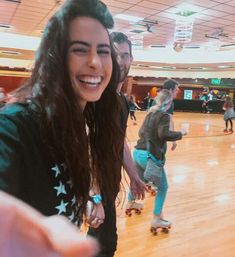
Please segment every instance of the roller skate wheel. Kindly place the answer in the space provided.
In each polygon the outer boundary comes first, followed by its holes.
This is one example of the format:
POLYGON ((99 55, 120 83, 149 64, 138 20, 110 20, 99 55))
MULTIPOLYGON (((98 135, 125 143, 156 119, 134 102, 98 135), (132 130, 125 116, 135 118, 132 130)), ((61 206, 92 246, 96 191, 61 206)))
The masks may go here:
POLYGON ((150 231, 155 237, 157 234, 157 228, 151 227, 150 230, 150 231))
POLYGON ((168 232, 169 234, 169 229, 167 228, 162 228, 162 231, 167 234, 168 232))
POLYGON ((131 211, 132 210, 126 210, 126 212, 125 212, 128 217, 131 217, 132 216, 131 211))

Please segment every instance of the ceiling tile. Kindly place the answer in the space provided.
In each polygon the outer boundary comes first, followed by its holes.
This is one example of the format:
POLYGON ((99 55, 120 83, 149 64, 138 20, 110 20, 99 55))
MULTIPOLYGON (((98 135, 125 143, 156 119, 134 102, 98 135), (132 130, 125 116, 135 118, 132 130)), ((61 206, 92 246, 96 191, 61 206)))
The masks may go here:
POLYGON ((227 15, 226 17, 222 17, 227 20, 235 21, 235 15, 227 15))
POLYGON ((170 7, 169 6, 161 4, 156 3, 149 1, 141 1, 143 2, 139 2, 138 5, 139 6, 143 7, 152 8, 152 9, 161 11, 166 9, 170 7))
POLYGON ((122 2, 115 0, 106 0, 105 3, 109 6, 117 7, 120 8, 125 9, 129 8, 133 6, 134 5, 126 2, 122 2))
POLYGON ((157 10, 152 9, 143 7, 141 6, 135 6, 129 9, 130 11, 139 12, 147 14, 152 15, 157 13, 157 10))
POLYGON ((219 5, 218 5, 212 8, 214 10, 222 10, 224 12, 231 14, 235 14, 235 7, 230 6, 226 4, 221 4, 219 5))
POLYGON ((187 1, 187 3, 198 5, 198 6, 210 8, 219 4, 219 3, 209 0, 190 0, 192 1, 187 1))
MULTIPOLYGON (((136 3, 140 2, 140 0, 122 0, 118 2, 122 2, 130 4, 138 4, 136 3)), ((110 0, 103 0, 103 2, 107 4, 109 1, 110 0)))
POLYGON ((180 0, 151 0, 151 2, 153 2, 166 5, 170 6, 174 6, 184 1, 180 0))
POLYGON ((200 13, 207 15, 210 15, 216 17, 223 17, 229 15, 227 13, 220 11, 209 9, 205 10, 200 13))
POLYGON ((226 3, 231 1, 229 0, 212 0, 215 2, 222 3, 226 3))
POLYGON ((226 2, 226 4, 231 6, 235 6, 235 0, 231 0, 233 1, 226 2))
POLYGON ((235 23, 232 21, 219 18, 215 18, 217 19, 212 20, 212 22, 219 23, 222 25, 230 25, 235 23))
POLYGON ((111 6, 110 5, 109 9, 112 14, 113 15, 121 13, 124 11, 122 8, 119 8, 111 6))
POLYGON ((140 11, 127 10, 122 13, 126 14, 142 18, 147 18, 149 15, 145 13, 140 11))

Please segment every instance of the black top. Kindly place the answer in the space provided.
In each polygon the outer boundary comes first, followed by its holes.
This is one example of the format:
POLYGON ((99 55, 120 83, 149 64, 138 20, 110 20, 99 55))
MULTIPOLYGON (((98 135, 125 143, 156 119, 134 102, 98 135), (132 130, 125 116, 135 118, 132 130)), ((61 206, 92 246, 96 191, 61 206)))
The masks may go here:
POLYGON ((79 224, 77 216, 79 206, 73 191, 72 181, 64 176, 63 170, 67 168, 65 164, 53 163, 46 146, 43 142, 40 131, 40 126, 38 113, 34 110, 32 102, 28 104, 13 104, 7 105, 0 110, 0 189, 22 200, 38 210, 45 215, 61 214, 68 217, 74 224, 79 224))
POLYGON ((126 133, 127 124, 129 112, 129 105, 127 100, 125 96, 122 92, 118 92, 120 93, 117 93, 118 100, 121 107, 121 112, 120 116, 121 128, 122 128, 124 133, 126 133))
POLYGON ((170 131, 169 127, 170 121, 170 117, 167 113, 159 111, 153 111, 155 112, 151 112, 146 116, 144 121, 139 131, 139 139, 135 148, 138 149, 148 150, 156 159, 161 160, 165 160, 165 156, 166 142, 169 141, 173 141, 180 140, 182 137, 182 132, 170 131))

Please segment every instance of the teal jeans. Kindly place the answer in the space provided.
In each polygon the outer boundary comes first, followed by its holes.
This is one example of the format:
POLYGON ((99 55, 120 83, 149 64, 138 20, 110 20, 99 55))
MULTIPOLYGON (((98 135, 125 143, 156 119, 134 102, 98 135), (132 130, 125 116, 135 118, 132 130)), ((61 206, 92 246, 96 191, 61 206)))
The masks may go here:
MULTIPOLYGON (((166 197, 168 189, 168 185, 167 178, 165 170, 164 169, 162 176, 161 182, 157 189, 157 193, 155 197, 154 205, 154 209, 153 211, 154 215, 160 215, 162 211, 166 197)), ((142 150, 134 149, 133 156, 133 160, 137 168, 137 171, 140 178, 146 183, 148 181, 145 181, 143 176, 147 163, 149 157, 150 159, 148 151, 144 150, 142 150)), ((133 195, 130 190, 128 194, 128 200, 130 201, 135 200, 134 196, 133 195)), ((155 159, 154 157, 154 161, 159 161, 155 159)))

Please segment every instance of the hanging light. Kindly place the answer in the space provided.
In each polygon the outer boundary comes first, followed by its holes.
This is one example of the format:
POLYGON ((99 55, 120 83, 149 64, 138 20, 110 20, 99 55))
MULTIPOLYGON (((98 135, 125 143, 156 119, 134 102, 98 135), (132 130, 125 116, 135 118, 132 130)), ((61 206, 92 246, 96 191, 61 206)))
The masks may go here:
POLYGON ((180 44, 185 44, 190 42, 192 38, 193 26, 193 20, 186 17, 181 17, 181 18, 176 20, 175 30, 174 37, 174 42, 180 44))

